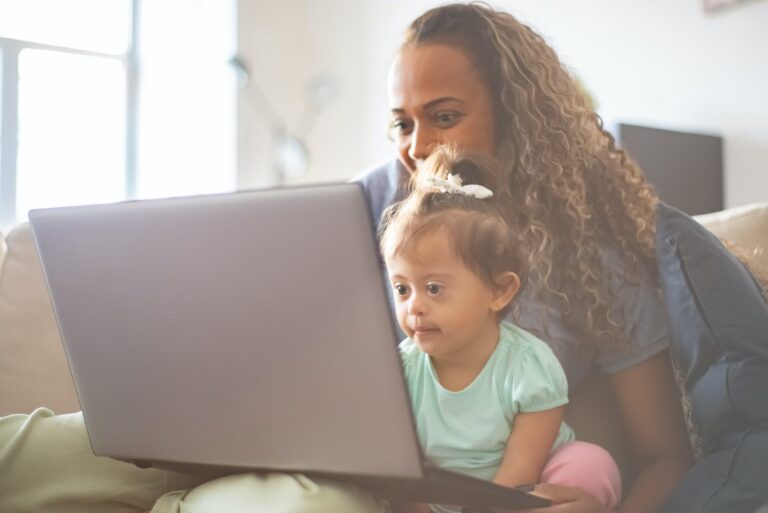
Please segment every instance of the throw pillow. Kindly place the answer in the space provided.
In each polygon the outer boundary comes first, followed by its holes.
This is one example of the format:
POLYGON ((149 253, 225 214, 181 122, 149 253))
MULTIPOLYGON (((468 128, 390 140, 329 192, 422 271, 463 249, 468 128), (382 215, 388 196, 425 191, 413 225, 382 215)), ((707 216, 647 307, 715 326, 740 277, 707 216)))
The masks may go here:
POLYGON ((670 351, 674 363, 682 373, 685 390, 690 395, 692 415, 702 436, 703 456, 687 476, 664 511, 753 511, 768 501, 768 490, 761 482, 764 478, 754 470, 757 461, 768 461, 768 392, 768 308, 759 287, 750 273, 721 243, 717 238, 689 216, 661 202, 657 209, 656 232, 657 260, 672 341, 670 351))

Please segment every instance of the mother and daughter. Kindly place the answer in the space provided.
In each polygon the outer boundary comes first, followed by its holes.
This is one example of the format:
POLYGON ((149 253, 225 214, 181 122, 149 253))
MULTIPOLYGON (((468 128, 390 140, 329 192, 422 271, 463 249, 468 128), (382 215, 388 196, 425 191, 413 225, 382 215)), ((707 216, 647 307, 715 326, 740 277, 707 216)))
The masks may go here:
MULTIPOLYGON (((481 4, 452 4, 432 9, 412 22, 389 74, 391 129, 399 160, 359 177, 382 229, 382 252, 388 268, 399 322, 409 338, 400 345, 422 446, 436 464, 511 486, 522 486, 552 500, 552 513, 657 512, 693 462, 667 351, 669 343, 665 315, 657 287, 655 252, 655 194, 639 169, 616 147, 574 79, 541 36, 509 14, 481 4), (607 373, 634 465, 635 478, 622 488, 614 462, 598 446, 577 442, 562 417, 568 394, 595 373, 607 373), (459 150, 459 157, 441 149, 445 144, 459 150)), ((57 416, 44 412, 0 418, 0 511, 123 511, 184 512, 241 511, 334 513, 386 511, 390 506, 354 487, 284 474, 231 476, 199 485, 186 476, 144 469, 92 456, 80 415, 57 416), (52 458, 52 450, 64 447, 66 452, 52 458)))

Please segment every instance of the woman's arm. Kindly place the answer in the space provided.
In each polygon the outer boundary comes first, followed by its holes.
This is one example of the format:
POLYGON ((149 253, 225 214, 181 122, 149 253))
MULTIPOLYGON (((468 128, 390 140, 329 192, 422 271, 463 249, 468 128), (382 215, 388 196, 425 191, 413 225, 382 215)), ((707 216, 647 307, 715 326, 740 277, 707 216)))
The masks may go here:
MULTIPOLYGON (((611 382, 624 426, 625 436, 637 470, 637 476, 625 494, 624 501, 616 511, 622 513, 653 513, 659 510, 694 461, 684 425, 679 394, 673 375, 668 353, 665 351, 645 361, 612 375, 611 382)), ((534 493, 552 501, 554 506, 519 513, 594 513, 609 512, 595 498, 581 489, 545 483, 535 487, 534 493)))
POLYGON ((637 472, 635 480, 627 491, 623 502, 618 511, 625 513, 648 513, 657 511, 676 487, 684 474, 693 464, 692 452, 683 419, 680 396, 673 374, 668 352, 664 351, 649 359, 611 376, 611 381, 624 427, 626 438, 637 472))
POLYGON ((564 412, 564 406, 538 412, 520 413, 515 417, 513 426, 501 464, 493 481, 498 484, 510 487, 537 483, 559 431, 564 412))

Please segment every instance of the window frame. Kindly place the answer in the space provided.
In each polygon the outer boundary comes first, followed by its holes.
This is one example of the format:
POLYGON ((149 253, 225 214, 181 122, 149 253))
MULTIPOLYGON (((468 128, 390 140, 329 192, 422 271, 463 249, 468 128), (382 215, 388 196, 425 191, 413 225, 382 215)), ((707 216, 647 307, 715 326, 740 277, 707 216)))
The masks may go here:
POLYGON ((124 197, 129 200, 136 196, 136 153, 138 98, 138 51, 136 42, 138 41, 139 0, 131 0, 130 38, 126 51, 121 54, 112 54, 22 40, 0 37, 0 61, 2 65, 0 88, 0 227, 7 227, 16 223, 16 201, 18 169, 17 163, 18 143, 19 56, 24 49, 52 51, 76 55, 104 58, 114 60, 122 64, 125 74, 126 87, 125 110, 125 130, 124 197))

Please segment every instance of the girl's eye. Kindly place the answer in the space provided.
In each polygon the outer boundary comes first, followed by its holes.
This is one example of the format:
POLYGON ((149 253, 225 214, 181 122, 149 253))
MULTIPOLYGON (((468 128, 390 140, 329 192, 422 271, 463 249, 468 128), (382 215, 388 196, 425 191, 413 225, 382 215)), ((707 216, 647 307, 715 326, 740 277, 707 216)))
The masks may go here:
POLYGON ((427 285, 427 292, 431 295, 435 295, 439 293, 442 289, 442 286, 432 283, 431 283, 427 285))
POLYGON ((453 111, 442 111, 435 114, 434 119, 435 123, 439 126, 444 128, 452 126, 458 120, 461 115, 459 112, 453 111))
POLYGON ((406 296, 408 292, 408 290, 406 286, 401 284, 397 284, 393 287, 397 295, 403 297, 401 296, 406 296))

